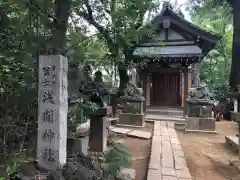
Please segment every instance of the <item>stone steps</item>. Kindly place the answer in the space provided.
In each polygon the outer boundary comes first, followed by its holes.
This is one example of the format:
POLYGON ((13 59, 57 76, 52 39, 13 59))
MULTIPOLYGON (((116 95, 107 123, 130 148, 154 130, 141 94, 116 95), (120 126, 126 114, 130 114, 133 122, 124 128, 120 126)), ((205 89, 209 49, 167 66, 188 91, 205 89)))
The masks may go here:
POLYGON ((239 140, 237 136, 225 136, 225 141, 228 147, 235 152, 238 152, 239 140))
POLYGON ((147 110, 147 114, 156 115, 160 115, 175 116, 183 116, 183 112, 181 110, 175 109, 160 109, 148 108, 147 110))
POLYGON ((145 118, 147 120, 163 121, 167 121, 179 123, 185 124, 185 118, 184 118, 181 116, 175 116, 163 115, 159 115, 147 114, 145 118))
POLYGON ((175 123, 174 125, 174 129, 178 131, 185 131, 185 124, 183 123, 175 123))

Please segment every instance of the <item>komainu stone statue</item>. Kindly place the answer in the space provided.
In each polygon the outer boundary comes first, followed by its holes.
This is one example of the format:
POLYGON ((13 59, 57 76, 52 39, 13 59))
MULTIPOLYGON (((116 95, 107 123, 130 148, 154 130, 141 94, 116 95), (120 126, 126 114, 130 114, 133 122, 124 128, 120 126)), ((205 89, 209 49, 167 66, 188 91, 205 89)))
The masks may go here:
POLYGON ((191 88, 189 90, 189 98, 192 99, 201 99, 210 100, 209 95, 208 89, 204 86, 199 86, 201 87, 191 88))
POLYGON ((130 81, 129 81, 126 86, 125 90, 124 91, 124 96, 119 97, 124 101, 123 108, 123 110, 119 117, 119 125, 123 125, 138 126, 142 127, 145 123, 143 109, 143 103, 145 100, 145 99, 141 90, 134 84, 130 81))
POLYGON ((121 99, 125 101, 123 109, 124 114, 125 113, 131 113, 135 114, 139 113, 140 114, 142 112, 141 107, 142 109, 141 105, 142 103, 145 99, 141 90, 139 89, 141 88, 137 88, 137 86, 130 81, 129 81, 126 86, 125 90, 124 91, 124 96, 121 96, 121 99))
POLYGON ((209 93, 208 89, 204 86, 199 86, 201 87, 191 88, 189 90, 189 97, 187 100, 187 101, 189 105, 189 110, 190 110, 194 110, 190 108, 194 105, 196 106, 193 106, 199 110, 197 114, 193 112, 194 111, 189 111, 190 115, 189 113, 188 116, 192 116, 207 117, 211 117, 212 111, 213 101, 211 101, 209 97, 209 93), (191 112, 192 112, 194 113, 192 114, 191 112))
POLYGON ((127 84, 125 89, 124 90, 124 96, 122 96, 122 98, 126 98, 139 100, 145 100, 145 99, 141 90, 139 89, 141 88, 137 88, 137 86, 130 81, 127 84))
POLYGON ((188 116, 186 120, 186 130, 189 131, 193 131, 191 130, 198 131, 204 131, 202 130, 209 131, 214 131, 215 133, 215 120, 213 117, 212 108, 214 103, 210 98, 208 89, 204 86, 199 86, 201 87, 191 88, 189 90, 189 96, 187 100, 188 106, 188 116))

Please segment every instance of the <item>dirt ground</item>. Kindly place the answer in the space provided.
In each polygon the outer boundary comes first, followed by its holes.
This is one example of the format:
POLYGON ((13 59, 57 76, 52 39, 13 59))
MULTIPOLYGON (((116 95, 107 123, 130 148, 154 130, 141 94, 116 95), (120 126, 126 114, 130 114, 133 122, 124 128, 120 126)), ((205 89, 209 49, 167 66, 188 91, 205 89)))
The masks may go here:
MULTIPOLYGON (((132 137, 124 136, 123 139, 124 139, 124 143, 127 147, 129 151, 132 155, 132 168, 136 170, 136 180, 145 180, 147 177, 147 172, 150 155, 151 149, 151 139, 147 140, 145 139, 141 139, 132 137)), ((148 122, 141 130, 143 131, 150 132, 152 133, 153 129, 153 123, 148 122)), ((116 138, 117 137, 113 138, 116 139, 116 138)))
POLYGON ((194 180, 240 180, 240 173, 234 167, 229 165, 230 160, 237 160, 238 158, 237 153, 232 151, 226 147, 225 142, 225 135, 231 135, 235 136, 237 132, 238 127, 236 123, 227 121, 222 121, 220 122, 216 122, 216 128, 218 133, 217 135, 209 134, 202 134, 192 133, 186 134, 182 132, 178 132, 180 142, 184 152, 190 172, 194 180))

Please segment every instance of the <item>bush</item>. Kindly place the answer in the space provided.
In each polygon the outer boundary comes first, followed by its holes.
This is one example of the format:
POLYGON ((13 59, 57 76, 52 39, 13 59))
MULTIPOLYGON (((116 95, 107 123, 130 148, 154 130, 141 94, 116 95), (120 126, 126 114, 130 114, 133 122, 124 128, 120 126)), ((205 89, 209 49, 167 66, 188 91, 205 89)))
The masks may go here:
POLYGON ((221 101, 222 99, 226 99, 228 94, 230 90, 230 87, 225 85, 217 85, 213 87, 212 92, 213 98, 218 101, 221 101))

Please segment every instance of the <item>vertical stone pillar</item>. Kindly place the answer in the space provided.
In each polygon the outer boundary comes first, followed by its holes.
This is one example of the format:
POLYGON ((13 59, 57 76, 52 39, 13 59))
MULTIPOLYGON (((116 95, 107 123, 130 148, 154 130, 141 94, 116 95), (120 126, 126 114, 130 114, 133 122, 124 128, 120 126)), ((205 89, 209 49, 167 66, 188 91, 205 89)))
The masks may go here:
POLYGON ((200 83, 200 77, 199 79, 200 74, 199 76, 200 72, 199 74, 200 68, 200 63, 195 63, 194 65, 193 63, 192 72, 192 78, 193 82, 192 87, 199 87, 200 83))
POLYGON ((239 134, 238 139, 238 151, 239 161, 240 159, 240 122, 238 122, 238 136, 239 134))
POLYGON ((137 75, 136 68, 134 68, 131 70, 132 82, 133 84, 137 85, 137 75))
POLYGON ((188 110, 188 105, 186 99, 187 101, 188 95, 188 67, 184 67, 183 71, 184 77, 184 116, 187 116, 188 110))
POLYGON ((39 88, 38 97, 38 131, 37 154, 38 166, 47 170, 54 170, 63 166, 66 162, 67 135, 67 123, 68 101, 67 81, 68 63, 67 58, 60 55, 45 55, 39 57, 39 79, 38 90, 39 88))
POLYGON ((234 112, 238 112, 238 100, 237 99, 233 99, 234 108, 234 112))
POLYGON ((196 63, 196 86, 199 87, 200 85, 200 70, 201 64, 200 63, 196 63))
POLYGON ((106 150, 107 146, 107 120, 106 116, 95 114, 97 115, 92 115, 90 116, 91 120, 90 125, 90 134, 89 141, 90 151, 97 152, 103 152, 106 150))

